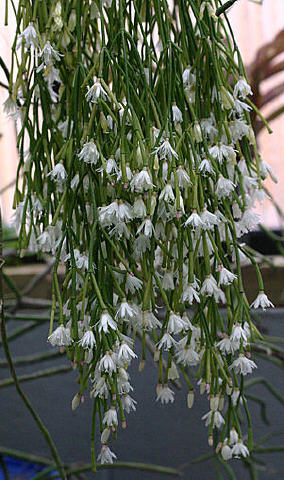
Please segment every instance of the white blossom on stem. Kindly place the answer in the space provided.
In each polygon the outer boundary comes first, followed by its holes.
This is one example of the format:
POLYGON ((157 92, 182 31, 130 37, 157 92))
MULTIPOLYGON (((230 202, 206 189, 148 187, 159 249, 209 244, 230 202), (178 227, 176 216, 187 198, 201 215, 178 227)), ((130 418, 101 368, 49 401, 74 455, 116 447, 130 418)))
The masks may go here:
POLYGON ((140 193, 153 189, 154 186, 151 180, 151 179, 150 175, 146 167, 144 167, 143 170, 136 174, 135 175, 132 179, 130 183, 131 191, 136 191, 134 192, 140 193))
POLYGON ((112 464, 114 459, 117 459, 116 455, 111 451, 107 445, 102 445, 101 451, 99 455, 98 456, 98 462, 102 464, 108 463, 112 464))
POLYGON ((188 66, 183 72, 182 77, 184 86, 191 86, 195 85, 196 81, 196 77, 192 70, 190 66, 188 66))
MULTIPOLYGON (((179 165, 176 171, 178 182, 179 187, 183 189, 184 188, 185 188, 192 184, 191 183, 190 177, 186 171, 185 171, 181 165, 179 165)), ((172 174, 172 183, 174 182, 174 178, 172 174)))
POLYGON ((235 187, 234 183, 230 180, 226 178, 222 175, 220 175, 216 185, 216 189, 215 192, 217 196, 218 199, 226 198, 226 197, 230 196, 233 191, 234 191, 235 187))
POLYGON ((227 286, 231 284, 236 278, 237 280, 237 276, 221 265, 218 267, 219 273, 219 283, 218 281, 219 286, 227 286))
POLYGON ((159 200, 162 200, 167 203, 173 202, 175 201, 175 197, 173 191, 173 190, 170 184, 167 184, 161 192, 159 196, 159 200))
POLYGON ((48 340, 52 346, 57 346, 61 347, 61 346, 65 347, 71 345, 72 341, 70 333, 70 329, 66 327, 63 326, 65 325, 60 325, 55 329, 51 335, 49 335, 48 340))
POLYGON ((118 212, 118 203, 115 199, 111 204, 104 206, 98 208, 99 219, 101 224, 104 226, 109 226, 117 222, 118 212))
POLYGON ((101 334, 102 330, 104 333, 109 333, 109 329, 114 330, 118 329, 117 328, 117 325, 115 321, 113 320, 111 316, 107 311, 108 310, 103 310, 100 319, 98 323, 98 329, 101 334))
POLYGON ((211 296, 218 290, 218 286, 216 281, 212 274, 211 274, 207 276, 206 277, 201 287, 200 292, 202 295, 211 296))
POLYGON ((205 230, 214 230, 214 226, 218 225, 219 223, 219 221, 215 214, 212 213, 207 210, 207 208, 204 208, 200 215, 200 218, 203 224, 202 227, 205 230))
POLYGON ((214 427, 215 427, 220 430, 225 423, 225 421, 223 417, 219 411, 214 411, 214 413, 211 409, 208 413, 202 416, 202 420, 205 420, 205 425, 207 428, 210 424, 212 415, 214 415, 213 426, 214 427))
POLYGON ((242 341, 245 345, 247 342, 247 333, 240 323, 237 323, 233 326, 232 331, 232 332, 230 336, 230 340, 233 342, 241 343, 239 342, 242 341))
POLYGON ((229 337, 224 335, 224 336, 216 345, 223 354, 233 354, 238 350, 239 346, 239 342, 234 341, 229 337))
POLYGON ((236 97, 238 96, 244 99, 245 98, 249 95, 252 95, 253 93, 251 88, 244 77, 241 77, 236 84, 234 88, 234 96, 236 97))
POLYGON ((108 99, 107 98, 107 94, 105 90, 102 86, 100 82, 101 81, 96 81, 89 89, 86 95, 85 94, 87 102, 97 103, 98 99, 101 98, 104 100, 108 99))
POLYGON ((106 411, 104 416, 103 419, 103 424, 109 426, 109 427, 114 426, 116 426, 118 423, 117 413, 114 407, 112 407, 107 411, 106 411))
POLYGON ((213 174, 214 172, 214 170, 209 160, 205 158, 206 159, 203 159, 199 165, 198 170, 199 168, 200 173, 204 176, 207 174, 213 174))
POLYGON ((234 102, 234 106, 236 111, 238 115, 242 115, 245 113, 243 112, 248 112, 252 110, 252 107, 246 103, 237 99, 235 99, 234 102))
POLYGON ((97 148, 93 141, 91 141, 83 145, 83 147, 81 151, 78 155, 79 160, 83 160, 85 163, 90 164, 96 164, 100 156, 97 148))
POLYGON ((51 227, 47 227, 47 228, 43 233, 38 236, 37 241, 38 244, 41 251, 44 252, 48 253, 53 251, 56 243, 54 232, 52 228, 51 227))
POLYGON ((47 177, 49 177, 58 184, 61 185, 62 185, 66 182, 67 176, 68 176, 63 164, 61 163, 57 163, 59 164, 56 164, 52 171, 47 174, 47 177))
POLYGON ((126 279, 125 288, 126 294, 129 291, 133 294, 137 291, 141 290, 143 285, 143 282, 133 274, 129 273, 126 274, 126 279))
POLYGON ((176 359, 177 363, 180 363, 185 366, 194 366, 198 365, 200 361, 200 357, 199 355, 194 349, 191 345, 187 345, 183 348, 179 348, 176 354, 176 359))
POLYGON ((174 281, 173 272, 171 271, 166 271, 163 277, 162 282, 162 288, 167 291, 170 290, 174 290, 175 286, 174 285, 174 281))
POLYGON ((238 358, 235 360, 233 362, 229 368, 230 368, 231 371, 232 369, 238 374, 246 375, 252 373, 252 372, 257 366, 254 362, 246 357, 242 354, 240 354, 238 358))
POLYGON ((3 110, 6 115, 11 117, 12 119, 13 115, 17 112, 17 104, 12 95, 9 95, 6 100, 3 104, 3 110))
POLYGON ((237 118, 230 122, 230 131, 231 131, 233 143, 238 141, 244 136, 248 136, 250 132, 250 128, 249 126, 244 119, 237 118))
POLYGON ((165 333, 157 345, 158 349, 162 349, 162 348, 167 351, 168 350, 173 346, 177 345, 176 344, 176 342, 174 339, 169 333, 165 333))
POLYGON ((169 316, 167 327, 167 332, 171 334, 177 334, 179 333, 186 328, 186 324, 185 322, 180 315, 174 312, 171 312, 169 316))
POLYGON ((126 342, 123 342, 120 346, 118 353, 118 360, 120 360, 129 364, 133 358, 137 358, 137 356, 133 351, 127 344, 126 342))
POLYGON ((132 320, 135 316, 135 311, 133 307, 129 304, 125 298, 124 298, 120 304, 119 304, 116 315, 116 318, 120 318, 123 320, 128 321, 132 320))
POLYGON ((261 307, 264 310, 269 307, 274 307, 274 306, 271 301, 270 302, 267 296, 263 291, 259 291, 259 294, 251 305, 252 308, 256 309, 261 307))
POLYGON ((129 204, 125 202, 118 202, 117 219, 118 221, 125 222, 129 222, 132 218, 132 212, 131 208, 129 204))
POLYGON ((122 404, 122 408, 128 413, 129 413, 133 410, 134 411, 136 411, 136 406, 137 402, 129 395, 128 394, 124 394, 121 399, 122 404))
POLYGON ((232 449, 232 453, 233 457, 238 458, 245 457, 249 456, 249 452, 248 448, 244 445, 242 441, 238 441, 233 447, 232 449))
POLYGON ((196 289, 194 284, 189 284, 184 288, 182 296, 182 301, 185 302, 189 303, 190 305, 195 301, 198 303, 200 303, 200 298, 197 290, 196 289))
POLYGON ((96 343, 94 335, 92 331, 93 330, 89 330, 85 332, 83 336, 79 342, 79 344, 82 348, 87 349, 93 349, 96 345, 96 343))
POLYGON ((220 144, 209 148, 209 152, 212 157, 219 162, 220 166, 222 164, 225 159, 229 162, 233 162, 234 163, 236 159, 236 152, 232 146, 224 145, 225 144, 220 144))
POLYGON ((138 235, 142 232, 145 236, 151 238, 155 233, 154 227, 150 218, 149 217, 145 219, 138 228, 137 231, 137 235, 138 235))
POLYGON ((198 228, 203 228, 203 222, 201 218, 197 212, 195 211, 197 210, 193 210, 192 213, 186 221, 184 225, 186 226, 190 225, 193 229, 198 228))
POLYGON ((160 146, 156 148, 153 152, 153 154, 157 154, 156 153, 160 156, 161 159, 166 158, 172 159, 172 157, 178 158, 178 154, 175 151, 171 145, 169 141, 169 138, 166 138, 160 146))
POLYGON ((142 327, 146 330, 150 330, 154 328, 161 328, 161 323, 155 316, 152 311, 143 311, 142 314, 142 327))
POLYGON ((162 384, 157 390, 157 396, 156 401, 161 401, 162 404, 168 404, 169 402, 173 403, 174 401, 174 394, 173 390, 170 389, 166 383, 163 387, 162 384))
POLYGON ((36 47, 38 46, 38 39, 36 31, 32 24, 30 24, 19 36, 17 42, 17 47, 15 48, 19 49, 22 44, 28 50, 29 50, 31 46, 36 47))
POLYGON ((112 355, 110 351, 107 351, 103 357, 101 359, 99 363, 99 371, 102 371, 107 373, 111 373, 116 370, 116 365, 112 355))
POLYGON ((182 113, 179 108, 178 108, 176 104, 173 104, 172 109, 172 117, 174 122, 181 123, 183 120, 182 113))
POLYGON ((53 48, 49 41, 48 40, 41 51, 40 50, 39 57, 43 57, 43 63, 37 68, 37 72, 40 72, 45 66, 49 66, 52 62, 53 60, 60 61, 60 58, 64 56, 65 55, 61 54, 53 48))

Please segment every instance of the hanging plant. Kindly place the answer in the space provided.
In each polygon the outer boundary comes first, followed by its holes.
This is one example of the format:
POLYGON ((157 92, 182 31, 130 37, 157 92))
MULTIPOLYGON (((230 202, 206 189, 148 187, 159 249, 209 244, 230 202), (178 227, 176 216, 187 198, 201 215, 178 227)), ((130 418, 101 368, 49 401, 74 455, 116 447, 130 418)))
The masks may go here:
MULTIPOLYGON (((143 370, 148 342, 155 345, 154 359, 159 365, 156 388, 157 400, 164 403, 174 402, 174 390, 168 385, 182 375, 188 388, 187 403, 190 409, 196 396, 193 376, 197 378, 201 394, 208 394, 208 412, 202 418, 208 430, 208 441, 225 460, 248 456, 252 445, 252 428, 242 377, 253 372, 257 365, 250 357, 250 342, 261 336, 251 318, 250 308, 264 308, 272 306, 266 295, 257 263, 241 242, 242 235, 256 226, 259 220, 252 208, 265 197, 261 184, 271 170, 259 156, 250 120, 250 109, 259 113, 248 97, 252 92, 246 79, 241 57, 226 16, 226 9, 235 2, 188 0, 172 3, 165 0, 142 1, 120 0, 32 1, 22 0, 15 11, 17 26, 6 111, 17 120, 19 161, 14 204, 20 248, 49 253, 55 257, 52 287, 52 302, 49 341, 52 346, 62 348, 78 373, 79 390, 72 402, 73 410, 78 407, 88 389, 94 405, 93 442, 96 416, 100 424, 102 447, 97 459, 103 464, 117 458, 108 445, 120 426, 126 427, 126 414, 136 409, 135 391, 128 370, 131 361, 136 359, 137 336, 141 337, 142 347, 139 370, 143 370), (248 260, 255 266, 260 291, 250 307, 243 288, 241 263, 248 260), (62 262, 65 266, 64 282, 60 283, 58 268, 62 262), (240 423, 239 409, 244 412, 248 424, 240 423)), ((93 444, 92 453, 94 467, 96 463, 93 444)))

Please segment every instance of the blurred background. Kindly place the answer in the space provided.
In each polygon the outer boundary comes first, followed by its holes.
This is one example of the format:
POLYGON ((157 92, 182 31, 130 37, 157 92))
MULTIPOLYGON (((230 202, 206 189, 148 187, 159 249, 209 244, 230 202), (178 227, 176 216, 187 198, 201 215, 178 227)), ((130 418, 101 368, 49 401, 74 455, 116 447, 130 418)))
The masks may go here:
MULTIPOLYGON (((276 185, 268 178, 266 185, 277 203, 284 211, 284 170, 282 166, 284 159, 284 62, 284 11, 283 0, 263 0, 262 6, 253 0, 239 0, 229 12, 229 17, 231 21, 238 45, 242 54, 249 78, 255 93, 254 100, 266 118, 277 115, 270 123, 274 135, 269 135, 263 127, 258 136, 259 148, 264 160, 271 166, 278 180, 276 185)), ((7 97, 7 91, 0 85, 0 156, 1 160, 0 181, 0 191, 12 182, 15 177, 17 162, 17 153, 15 143, 15 128, 13 122, 5 117, 2 105, 7 97)), ((0 53, 9 69, 10 63, 10 49, 14 38, 15 26, 15 19, 11 10, 9 17, 9 25, 4 27, 4 14, 5 6, 2 0, 0 7, 0 53)), ((281 219, 271 202, 267 200, 259 210, 262 222, 269 228, 278 229, 282 228, 281 219)), ((8 221, 12 212, 13 185, 0 196, 4 213, 4 220, 8 221)), ((0 82, 6 83, 2 70, 0 76, 0 82)), ((260 125, 255 125, 259 129, 260 125)))

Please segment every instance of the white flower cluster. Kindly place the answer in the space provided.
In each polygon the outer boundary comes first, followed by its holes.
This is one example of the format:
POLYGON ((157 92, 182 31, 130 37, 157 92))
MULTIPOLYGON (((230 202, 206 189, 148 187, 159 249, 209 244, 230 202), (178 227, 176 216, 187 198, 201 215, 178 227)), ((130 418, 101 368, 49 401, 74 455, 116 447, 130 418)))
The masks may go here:
MULTIPOLYGON (((77 408, 89 383, 92 398, 101 417, 101 451, 98 458, 102 463, 111 463, 116 457, 107 446, 120 425, 126 427, 125 414, 136 409, 128 367, 136 356, 135 343, 138 336, 143 343, 139 371, 145 366, 147 346, 154 352, 154 360, 159 363, 155 400, 165 404, 174 402, 173 382, 183 375, 188 387, 187 404, 190 409, 196 396, 190 372, 198 377, 201 394, 209 394, 209 412, 202 417, 208 429, 209 443, 213 443, 213 429, 220 430, 222 439, 231 431, 230 438, 221 442, 220 453, 225 460, 248 455, 248 448, 243 444, 238 409, 247 404, 241 377, 253 372, 257 365, 250 358, 250 342, 258 336, 242 286, 241 263, 252 258, 241 237, 258 226, 259 217, 252 209, 265 198, 262 182, 269 175, 274 178, 270 168, 259 156, 249 117, 250 107, 246 97, 252 93, 240 65, 236 63, 226 42, 220 46, 216 39, 229 37, 215 15, 215 1, 201 1, 199 12, 194 0, 189 1, 200 28, 185 33, 191 51, 185 52, 179 24, 174 22, 170 29, 176 29, 176 44, 169 38, 154 45, 153 39, 139 53, 134 51, 135 43, 117 41, 116 31, 111 49, 105 43, 104 25, 109 7, 118 10, 123 6, 122 20, 130 38, 138 38, 144 27, 140 18, 132 19, 131 2, 105 0, 99 10, 95 1, 77 29, 73 9, 66 4, 48 1, 53 27, 42 33, 42 27, 32 23, 18 36, 18 46, 30 60, 19 71, 35 67, 27 76, 26 83, 20 76, 5 108, 14 114, 18 108, 23 114, 23 129, 30 138, 30 154, 21 156, 20 170, 23 174, 22 191, 18 190, 14 223, 20 237, 20 245, 55 256, 52 315, 58 317, 58 325, 48 338, 51 345, 65 349, 71 362, 80 372, 80 387, 72 402, 72 408, 77 408), (60 262, 65 265, 65 277, 60 288, 57 270, 60 262), (33 107, 33 115, 29 115, 30 102, 33 107), (232 87, 228 78, 236 79, 232 87)), ((250 307, 264 309, 271 306, 259 274, 259 295, 250 307)), ((149 3, 155 29, 159 22, 157 7, 149 3)), ((24 148, 24 134, 19 137, 20 153, 24 148)))

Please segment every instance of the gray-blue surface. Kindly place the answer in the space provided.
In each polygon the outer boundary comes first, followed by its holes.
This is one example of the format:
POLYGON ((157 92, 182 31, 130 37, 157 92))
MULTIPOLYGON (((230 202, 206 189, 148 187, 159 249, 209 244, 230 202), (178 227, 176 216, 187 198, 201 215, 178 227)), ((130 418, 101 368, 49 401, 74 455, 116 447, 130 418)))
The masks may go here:
MULTIPOLYGON (((186 406, 186 395, 184 390, 176 392, 175 404, 163 406, 155 402, 155 392, 157 377, 150 354, 143 373, 137 373, 137 363, 132 366, 132 384, 136 387, 133 396, 138 402, 137 411, 127 417, 128 425, 126 430, 120 430, 116 441, 112 441, 111 446, 120 461, 135 461, 177 467, 185 463, 183 478, 193 480, 213 480, 217 479, 213 464, 210 460, 198 465, 190 464, 195 458, 210 451, 207 445, 207 432, 200 417, 208 410, 208 401, 197 393, 194 407, 190 411, 186 406)), ((46 424, 56 443, 60 454, 65 462, 90 462, 91 401, 89 397, 74 413, 71 409, 71 400, 76 392, 76 372, 38 380, 23 384, 23 388, 46 424)), ((9 387, 1 390, 0 444, 12 448, 43 456, 49 457, 49 450, 29 414, 16 394, 14 387, 9 387)), ((267 403, 267 412, 270 423, 268 427, 260 420, 259 407, 250 402, 256 440, 269 432, 277 431, 279 435, 274 434, 268 441, 269 445, 284 444, 284 407, 262 386, 256 386, 251 389, 251 393, 261 396, 267 403)), ((47 325, 43 325, 20 339, 11 343, 12 353, 18 355, 30 354, 51 348, 46 344, 47 325)), ((96 473, 97 480, 134 480, 167 479, 173 477, 141 471, 106 470, 96 473)), ((266 454, 262 459, 266 461, 266 467, 259 465, 259 480, 284 480, 284 463, 283 454, 266 454)), ((282 370, 268 362, 257 358, 258 370, 252 377, 261 376, 270 379, 279 392, 284 396, 284 376, 282 370)), ((276 309, 262 316, 262 324, 269 329, 269 334, 283 336, 284 328, 284 310, 276 309)), ((245 480, 249 478, 247 471, 243 469, 240 461, 236 460, 229 463, 235 470, 237 479, 245 480)), ((64 355, 59 360, 41 363, 39 369, 66 363, 64 355)), ((36 367, 18 367, 17 374, 27 373, 36 367)), ((0 373, 2 378, 9 375, 6 369, 1 369, 0 373)), ((16 326, 11 323, 10 329, 16 326)))

